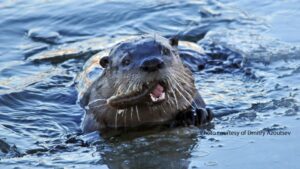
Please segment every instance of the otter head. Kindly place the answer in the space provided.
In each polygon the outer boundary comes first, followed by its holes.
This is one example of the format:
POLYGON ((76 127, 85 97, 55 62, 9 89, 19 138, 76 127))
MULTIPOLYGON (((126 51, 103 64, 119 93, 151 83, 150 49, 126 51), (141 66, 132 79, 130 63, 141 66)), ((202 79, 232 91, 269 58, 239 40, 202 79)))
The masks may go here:
POLYGON ((149 36, 151 35, 120 43, 111 49, 109 56, 103 57, 100 61, 100 65, 105 68, 104 73, 109 82, 110 86, 114 92, 107 100, 108 105, 116 109, 128 109, 132 107, 141 107, 139 108, 155 107, 159 110, 163 108, 174 111, 183 110, 190 106, 196 90, 194 85, 194 81, 191 72, 186 68, 184 66, 180 58, 177 50, 178 40, 175 38, 167 39, 160 36, 149 36))

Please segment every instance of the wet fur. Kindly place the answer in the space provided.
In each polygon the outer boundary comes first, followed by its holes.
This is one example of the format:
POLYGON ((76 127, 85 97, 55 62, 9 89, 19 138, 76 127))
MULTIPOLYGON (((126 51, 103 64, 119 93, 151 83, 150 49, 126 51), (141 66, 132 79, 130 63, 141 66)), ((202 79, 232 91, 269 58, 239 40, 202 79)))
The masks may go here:
MULTIPOLYGON (((177 44, 173 44, 169 40, 159 36, 154 37, 149 35, 132 40, 120 43, 113 48, 108 56, 110 60, 109 64, 102 74, 90 87, 83 98, 83 104, 87 109, 82 124, 83 131, 86 132, 110 128, 133 128, 141 126, 149 126, 161 124, 170 124, 177 120, 189 123, 195 119, 188 118, 194 114, 192 111, 197 109, 199 114, 198 123, 203 124, 209 120, 208 113, 205 108, 205 104, 194 84, 194 79, 190 70, 183 65, 176 48, 177 44), (152 105, 142 104, 129 107, 125 109, 117 109, 107 104, 107 100, 113 96, 123 95, 134 91, 142 89, 142 84, 151 81, 157 81, 162 80, 166 82, 168 86, 166 93, 166 100, 159 105, 152 105), (155 46, 162 46, 170 50, 169 56, 162 56, 167 66, 158 72, 150 74, 141 71, 134 66, 127 68, 120 67, 121 61, 124 57, 124 53, 133 51, 139 53, 148 53, 144 50, 151 49, 149 54, 152 54, 152 49, 157 52, 155 46)), ((138 62, 139 58, 133 61, 138 62)))

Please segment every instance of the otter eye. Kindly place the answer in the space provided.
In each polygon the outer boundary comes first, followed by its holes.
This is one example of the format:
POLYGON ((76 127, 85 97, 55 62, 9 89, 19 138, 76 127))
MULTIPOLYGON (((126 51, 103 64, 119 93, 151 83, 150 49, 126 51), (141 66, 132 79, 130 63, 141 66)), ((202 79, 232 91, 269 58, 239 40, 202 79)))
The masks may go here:
POLYGON ((122 61, 122 65, 126 66, 130 64, 130 60, 126 58, 125 57, 122 61))
POLYGON ((104 68, 108 67, 110 60, 108 56, 106 56, 102 57, 99 61, 99 64, 104 68))
POLYGON ((170 50, 166 48, 163 48, 162 50, 162 54, 165 55, 170 55, 170 50))

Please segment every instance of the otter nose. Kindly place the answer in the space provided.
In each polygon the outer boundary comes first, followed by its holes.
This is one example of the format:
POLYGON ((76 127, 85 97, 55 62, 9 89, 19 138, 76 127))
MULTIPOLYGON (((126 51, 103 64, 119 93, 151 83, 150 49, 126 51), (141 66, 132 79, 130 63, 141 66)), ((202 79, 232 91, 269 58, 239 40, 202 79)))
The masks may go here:
POLYGON ((144 71, 149 72, 153 72, 158 70, 164 67, 164 61, 159 58, 152 58, 150 59, 145 59, 140 66, 140 68, 144 71))

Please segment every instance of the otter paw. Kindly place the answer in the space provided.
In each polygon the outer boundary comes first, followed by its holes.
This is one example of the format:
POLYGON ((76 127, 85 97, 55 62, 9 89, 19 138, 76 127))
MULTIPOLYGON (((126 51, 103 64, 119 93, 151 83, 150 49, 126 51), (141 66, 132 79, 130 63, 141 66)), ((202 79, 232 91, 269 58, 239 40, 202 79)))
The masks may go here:
POLYGON ((207 108, 199 108, 194 110, 195 121, 195 125, 202 125, 209 122, 213 119, 213 113, 211 109, 207 108))

